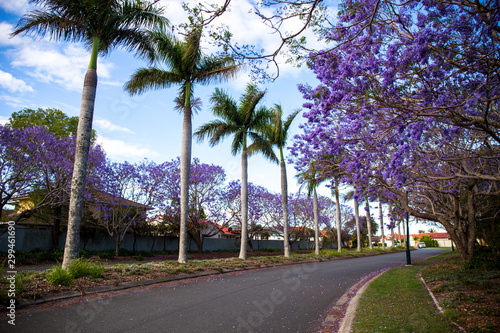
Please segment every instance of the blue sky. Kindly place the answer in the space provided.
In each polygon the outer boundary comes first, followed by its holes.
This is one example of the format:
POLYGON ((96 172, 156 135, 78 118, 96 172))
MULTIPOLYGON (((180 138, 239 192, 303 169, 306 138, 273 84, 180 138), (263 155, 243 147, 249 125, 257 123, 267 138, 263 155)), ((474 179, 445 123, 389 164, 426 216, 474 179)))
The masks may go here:
MULTIPOLYGON (((144 158, 160 162, 173 159, 180 154, 182 116, 174 110, 174 100, 179 91, 175 88, 155 91, 132 97, 123 90, 123 85, 138 68, 147 64, 122 50, 114 50, 108 57, 98 59, 98 73, 99 79, 95 106, 94 125, 98 135, 98 141, 104 148, 109 158, 118 161, 135 162, 144 158)), ((57 108, 71 116, 78 116, 84 74, 88 65, 89 55, 80 45, 27 37, 9 38, 9 34, 21 16, 29 7, 27 0, 0 0, 0 122, 5 122, 13 112, 26 108, 57 108)), ((259 86, 268 90, 263 105, 281 104, 286 114, 301 108, 303 101, 296 84, 315 82, 314 75, 306 68, 297 69, 287 65, 280 68, 281 76, 276 82, 259 86)), ((240 178, 240 157, 230 155, 229 140, 212 148, 206 143, 201 144, 194 141, 192 155, 205 163, 223 165, 230 180, 240 178)), ((193 130, 213 119, 208 98, 216 87, 224 89, 237 100, 250 80, 248 73, 244 72, 239 78, 226 84, 207 86, 197 86, 194 94, 202 100, 202 110, 193 117, 193 130)), ((236 22, 234 33, 236 38, 245 31, 252 29, 254 36, 245 40, 265 46, 273 46, 273 38, 248 12, 250 6, 243 0, 242 6, 231 12, 225 23, 236 22)), ((249 159, 249 181, 266 187, 275 192, 280 192, 279 167, 272 164, 255 155, 249 159)), ((167 7, 167 16, 175 24, 182 23, 183 12, 177 1, 162 1, 167 7)), ((290 190, 297 190, 293 167, 289 166, 290 190)), ((304 120, 298 116, 291 133, 298 133, 298 124, 304 120)), ((211 53, 211 47, 207 45, 206 54, 211 53)))
MULTIPOLYGON (((146 66, 145 62, 135 59, 133 55, 118 49, 106 57, 98 59, 98 74, 99 78, 94 117, 94 127, 97 132, 98 140, 111 160, 136 162, 145 158, 160 163, 180 156, 182 116, 174 108, 174 100, 178 92, 177 88, 155 91, 132 97, 123 90, 123 85, 138 68, 146 66)), ((70 116, 78 116, 84 75, 89 62, 89 54, 78 44, 40 39, 35 40, 25 36, 10 38, 9 34, 22 15, 31 8, 27 0, 0 0, 0 123, 5 123, 13 112, 28 108, 58 108, 70 116)), ((270 106, 280 103, 286 115, 301 107, 304 101, 297 89, 298 84, 307 83, 313 86, 318 83, 307 67, 295 68, 282 62, 280 66, 280 76, 275 82, 259 86, 268 90, 263 105, 270 106)), ((251 5, 249 0, 238 0, 238 5, 224 16, 224 23, 230 27, 235 39, 241 43, 254 44, 270 51, 276 44, 277 38, 250 13, 251 5)), ((193 140, 192 157, 197 157, 204 163, 221 165, 225 170, 229 181, 240 179, 240 156, 231 156, 230 151, 230 139, 222 143, 215 147, 193 140)), ((235 99, 239 99, 250 80, 248 73, 242 73, 237 79, 228 83, 205 87, 197 86, 194 94, 202 100, 202 110, 193 117, 193 130, 213 119, 208 99, 216 87, 224 89, 235 99)), ((249 181, 265 187, 274 192, 280 192, 280 168, 257 155, 249 159, 249 181)), ((161 0, 162 5, 167 6, 166 15, 175 26, 184 21, 184 14, 178 0, 161 0)), ((297 191, 299 187, 296 181, 293 166, 288 165, 289 192, 297 191)), ((304 119, 299 115, 292 127, 290 139, 300 132, 298 126, 304 119)), ((318 193, 330 196, 330 191, 323 186, 318 193)), ((217 50, 206 44, 206 55, 217 50)))

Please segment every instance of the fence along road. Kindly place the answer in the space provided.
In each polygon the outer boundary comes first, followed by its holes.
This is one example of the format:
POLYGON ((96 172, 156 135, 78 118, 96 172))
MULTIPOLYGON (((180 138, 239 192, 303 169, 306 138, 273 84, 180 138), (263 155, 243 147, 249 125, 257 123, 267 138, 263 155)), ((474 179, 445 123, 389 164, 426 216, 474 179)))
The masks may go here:
MULTIPOLYGON (((124 291, 104 297, 90 298, 78 304, 42 309, 19 309, 14 326, 7 324, 9 317, 3 316, 0 320, 0 331, 29 333, 58 332, 176 332, 308 332, 316 326, 325 310, 334 303, 354 284, 369 273, 388 267, 407 263, 405 253, 401 252, 379 256, 251 270, 218 275, 124 291)), ((418 260, 449 251, 444 249, 429 249, 412 250, 412 260, 418 260)))

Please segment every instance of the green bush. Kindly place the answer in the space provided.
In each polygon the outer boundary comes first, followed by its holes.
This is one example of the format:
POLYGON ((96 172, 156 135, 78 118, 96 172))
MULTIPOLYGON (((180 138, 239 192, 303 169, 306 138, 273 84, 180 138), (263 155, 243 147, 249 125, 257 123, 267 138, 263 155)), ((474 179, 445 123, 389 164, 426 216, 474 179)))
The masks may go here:
POLYGON ((113 259, 115 256, 115 250, 107 250, 103 251, 99 251, 97 252, 97 256, 102 259, 113 259))
POLYGON ((71 276, 75 279, 83 277, 101 278, 104 270, 104 267, 86 259, 80 258, 71 262, 68 266, 68 271, 71 276))
POLYGON ((134 251, 130 251, 126 249, 119 249, 119 256, 132 256, 134 255, 134 251))
POLYGON ((55 285, 68 286, 72 285, 74 281, 74 279, 68 271, 62 268, 60 264, 59 264, 46 272, 45 277, 47 281, 51 284, 55 285))
POLYGON ((79 251, 79 256, 80 258, 89 259, 91 256, 91 252, 87 250, 83 249, 82 249, 80 250, 79 251))
POLYGON ((433 239, 432 240, 430 236, 422 236, 419 241, 425 243, 426 247, 439 247, 439 245, 437 241, 433 239))

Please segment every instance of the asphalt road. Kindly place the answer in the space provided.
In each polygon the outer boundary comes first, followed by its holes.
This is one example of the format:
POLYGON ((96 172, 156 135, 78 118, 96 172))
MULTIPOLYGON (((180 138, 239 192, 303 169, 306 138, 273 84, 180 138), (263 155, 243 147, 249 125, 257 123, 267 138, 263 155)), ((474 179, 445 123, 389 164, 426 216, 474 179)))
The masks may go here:
MULTIPOLYGON (((370 257, 251 270, 168 283, 154 286, 123 291, 106 297, 92 298, 77 304, 40 309, 20 309, 15 318, 15 326, 9 324, 7 315, 3 312, 0 320, 0 331, 30 333, 80 332, 84 333, 97 332, 218 332, 307 332, 316 327, 324 312, 333 304, 353 285, 366 275, 384 268, 407 263, 405 252, 370 257)), ((448 251, 437 249, 421 249, 411 252, 412 260, 422 259, 448 251)))

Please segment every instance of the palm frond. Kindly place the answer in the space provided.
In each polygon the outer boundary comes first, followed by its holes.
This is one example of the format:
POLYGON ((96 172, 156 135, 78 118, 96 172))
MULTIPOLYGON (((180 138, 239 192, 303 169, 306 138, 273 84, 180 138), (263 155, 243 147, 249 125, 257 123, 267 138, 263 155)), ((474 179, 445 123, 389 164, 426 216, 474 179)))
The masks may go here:
POLYGON ((84 41, 89 50, 94 37, 98 37, 100 41, 99 53, 104 56, 113 48, 119 46, 136 51, 139 56, 151 56, 152 48, 149 44, 145 29, 155 26, 162 27, 168 26, 168 20, 162 16, 163 8, 156 6, 155 2, 121 1, 116 0, 98 1, 75 1, 53 0, 32 0, 31 2, 43 8, 31 11, 24 15, 11 35, 14 36, 22 33, 38 37, 43 37, 48 34, 52 39, 76 42, 84 41))
POLYGON ((247 150, 247 147, 245 146, 246 138, 246 132, 240 129, 239 131, 235 132, 235 133, 231 146, 231 153, 234 157, 239 151, 243 150, 247 150))
POLYGON ((285 134, 285 142, 287 137, 289 129, 293 121, 300 112, 302 110, 298 109, 300 110, 295 110, 293 113, 288 116, 283 124, 283 131, 285 134))
POLYGON ((189 32, 185 40, 184 45, 184 49, 182 61, 183 65, 183 69, 186 73, 190 73, 192 77, 202 57, 201 46, 200 48, 202 33, 202 28, 196 28, 189 32))
POLYGON ((234 133, 238 130, 235 126, 232 126, 221 120, 213 120, 199 127, 194 134, 197 138, 198 142, 202 142, 205 138, 209 138, 209 145, 214 146, 224 139, 226 137, 234 133))
POLYGON ((269 141, 257 133, 253 132, 249 132, 248 135, 252 140, 252 144, 248 148, 248 155, 250 156, 254 155, 258 153, 263 153, 264 157, 268 159, 274 163, 279 164, 279 160, 272 148, 272 146, 269 141))
POLYGON ((228 120, 230 119, 237 123, 239 122, 234 120, 236 119, 238 112, 238 108, 234 99, 232 99, 224 90, 217 88, 216 89, 210 98, 210 101, 213 105, 212 110, 215 115, 224 119, 228 120))
POLYGON ((204 85, 215 82, 221 83, 226 82, 230 79, 235 78, 241 67, 233 62, 235 61, 231 58, 203 57, 197 67, 194 80, 199 83, 204 85))
POLYGON ((131 94, 139 94, 151 89, 160 89, 167 88, 179 82, 181 82, 181 78, 175 73, 168 72, 159 68, 141 68, 134 73, 129 81, 125 83, 124 88, 127 91, 131 94))

